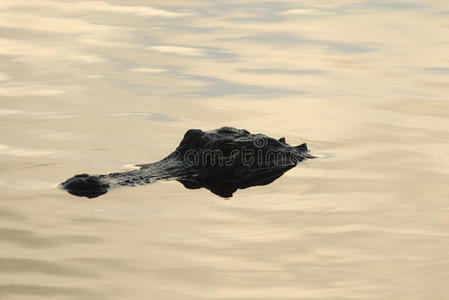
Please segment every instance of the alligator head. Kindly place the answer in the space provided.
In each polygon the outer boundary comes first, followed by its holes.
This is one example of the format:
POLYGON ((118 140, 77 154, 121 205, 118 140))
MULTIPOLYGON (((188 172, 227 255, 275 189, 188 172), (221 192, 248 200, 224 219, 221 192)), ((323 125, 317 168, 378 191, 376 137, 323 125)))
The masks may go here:
POLYGON ((247 130, 228 127, 223 127, 212 131, 204 131, 197 129, 188 130, 177 149, 167 157, 158 162, 140 165, 141 169, 128 172, 99 175, 92 175, 83 174, 74 176, 60 185, 71 194, 93 198, 105 193, 110 189, 116 186, 131 185, 151 183, 163 179, 173 179, 182 183, 186 188, 193 189, 204 187, 216 194, 223 197, 230 197, 238 189, 242 189, 252 186, 269 184, 300 162, 313 156, 309 155, 306 143, 294 147, 287 144, 285 138, 275 139, 262 134, 251 134, 247 130))

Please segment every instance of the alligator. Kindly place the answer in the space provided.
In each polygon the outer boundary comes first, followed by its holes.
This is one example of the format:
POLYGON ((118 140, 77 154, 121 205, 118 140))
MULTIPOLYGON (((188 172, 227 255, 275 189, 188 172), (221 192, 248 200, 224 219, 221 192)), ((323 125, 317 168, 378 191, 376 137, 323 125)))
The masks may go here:
POLYGON ((119 172, 101 175, 78 174, 61 183, 60 187, 74 195, 92 198, 105 194, 109 190, 116 187, 142 185, 156 182, 160 180, 176 180, 189 189, 196 189, 204 187, 213 193, 224 198, 231 197, 235 191, 253 186, 266 185, 277 179, 300 162, 307 159, 312 158, 305 143, 295 146, 291 146, 286 142, 285 138, 275 139, 262 134, 252 134, 244 129, 238 129, 231 127, 224 127, 209 131, 204 131, 197 129, 191 129, 186 132, 181 142, 175 151, 162 160, 153 163, 136 165, 140 169, 124 172, 119 172))

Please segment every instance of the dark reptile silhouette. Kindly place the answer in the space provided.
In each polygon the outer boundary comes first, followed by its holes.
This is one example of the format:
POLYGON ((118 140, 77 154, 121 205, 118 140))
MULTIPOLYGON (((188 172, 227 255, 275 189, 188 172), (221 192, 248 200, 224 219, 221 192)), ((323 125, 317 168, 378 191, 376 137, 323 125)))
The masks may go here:
POLYGON ((80 174, 70 178, 61 184, 62 188, 74 195, 92 198, 105 194, 110 189, 121 186, 131 186, 147 184, 162 180, 174 179, 182 183, 187 189, 195 189, 203 187, 222 197, 231 197, 236 190, 261 185, 269 184, 302 161, 314 157, 310 155, 305 143, 294 147, 287 144, 284 137, 278 140, 262 134, 252 134, 246 130, 229 127, 223 127, 209 131, 204 131, 197 129, 191 129, 186 132, 180 144, 175 151, 165 158, 157 162, 139 165, 140 169, 126 172, 97 175, 80 174))

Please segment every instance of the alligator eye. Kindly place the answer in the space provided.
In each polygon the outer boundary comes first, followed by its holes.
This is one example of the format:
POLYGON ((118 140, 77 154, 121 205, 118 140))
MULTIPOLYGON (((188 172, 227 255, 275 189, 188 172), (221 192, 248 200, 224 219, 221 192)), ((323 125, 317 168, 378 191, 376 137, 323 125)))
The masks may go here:
POLYGON ((236 148, 234 143, 230 142, 227 142, 223 144, 219 147, 219 149, 224 157, 229 157, 232 153, 235 148, 236 148))

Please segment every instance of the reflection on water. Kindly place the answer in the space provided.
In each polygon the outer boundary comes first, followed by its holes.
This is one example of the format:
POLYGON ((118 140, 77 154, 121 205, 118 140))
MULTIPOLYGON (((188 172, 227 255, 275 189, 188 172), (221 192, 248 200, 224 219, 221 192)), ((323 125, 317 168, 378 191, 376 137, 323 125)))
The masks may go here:
POLYGON ((420 3, 406 1, 274 2, 247 1, 219 3, 212 2, 110 1, 17 0, 0 2, 0 173, 1 299, 31 299, 46 297, 88 299, 197 299, 201 298, 244 299, 447 299, 449 254, 448 207, 449 161, 448 49, 447 2, 436 0, 420 3), (153 185, 119 190, 94 200, 75 198, 58 190, 56 184, 79 172, 99 174, 121 169, 125 164, 154 162, 169 154, 179 144, 179 137, 189 128, 213 129, 226 125, 286 138, 293 144, 305 141, 321 158, 294 168, 271 185, 239 191, 231 200, 220 200, 203 189, 187 192, 177 182, 161 182, 153 185))

